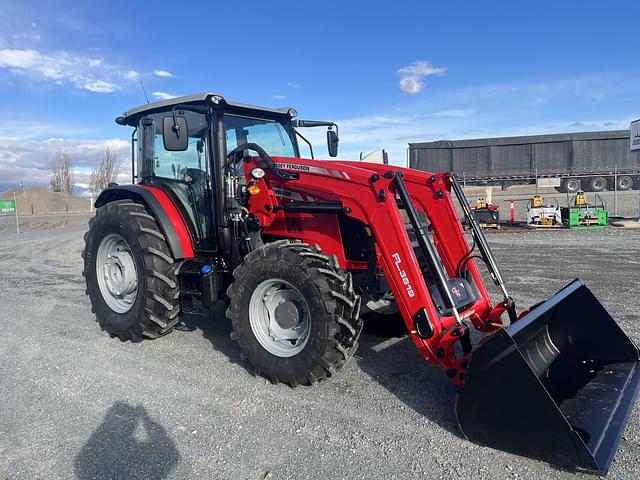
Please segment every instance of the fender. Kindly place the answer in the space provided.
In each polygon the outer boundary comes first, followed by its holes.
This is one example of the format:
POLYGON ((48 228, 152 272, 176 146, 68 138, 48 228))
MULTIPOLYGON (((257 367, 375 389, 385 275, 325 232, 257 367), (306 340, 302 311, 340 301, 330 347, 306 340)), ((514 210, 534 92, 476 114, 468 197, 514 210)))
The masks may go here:
POLYGON ((175 259, 187 259, 195 257, 191 236, 184 220, 168 195, 161 188, 145 185, 119 185, 107 188, 96 198, 95 207, 98 208, 114 201, 129 199, 140 201, 148 207, 156 219, 167 240, 168 245, 175 259))

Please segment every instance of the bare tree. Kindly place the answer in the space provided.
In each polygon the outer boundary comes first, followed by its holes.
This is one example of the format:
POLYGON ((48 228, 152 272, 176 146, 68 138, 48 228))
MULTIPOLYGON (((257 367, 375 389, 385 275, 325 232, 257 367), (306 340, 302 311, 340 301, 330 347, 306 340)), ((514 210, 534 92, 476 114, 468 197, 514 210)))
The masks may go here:
POLYGON ((59 164, 57 160, 54 160, 52 166, 52 173, 50 183, 53 192, 62 192, 62 176, 59 164))
POLYGON ((106 189, 108 185, 116 180, 118 173, 118 161, 116 153, 111 150, 111 147, 107 146, 100 166, 91 173, 90 180, 90 190, 95 195, 99 194, 102 190, 106 189))
POLYGON ((52 168, 52 173, 50 183, 51 187, 54 192, 65 192, 72 196, 75 185, 75 180, 71 166, 71 159, 69 153, 65 151, 63 151, 58 158, 53 161, 52 168))

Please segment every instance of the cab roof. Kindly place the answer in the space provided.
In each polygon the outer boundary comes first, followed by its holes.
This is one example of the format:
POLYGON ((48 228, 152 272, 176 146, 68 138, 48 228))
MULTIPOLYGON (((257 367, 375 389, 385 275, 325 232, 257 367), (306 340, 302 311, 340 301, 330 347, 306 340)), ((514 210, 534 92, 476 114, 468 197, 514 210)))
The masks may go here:
POLYGON ((123 115, 116 118, 116 123, 123 125, 136 126, 139 120, 143 115, 157 111, 161 111, 176 105, 191 105, 195 106, 199 104, 203 105, 224 103, 227 106, 271 114, 284 115, 294 117, 298 114, 292 107, 276 108, 264 107, 230 101, 218 93, 204 92, 187 96, 176 97, 147 104, 134 108, 123 113, 123 115))

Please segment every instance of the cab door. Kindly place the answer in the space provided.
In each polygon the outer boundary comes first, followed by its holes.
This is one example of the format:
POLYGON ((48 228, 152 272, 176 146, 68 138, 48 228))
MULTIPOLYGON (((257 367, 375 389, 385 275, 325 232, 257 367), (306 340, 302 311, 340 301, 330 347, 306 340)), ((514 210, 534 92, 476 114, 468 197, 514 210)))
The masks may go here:
POLYGON ((175 110, 175 116, 186 119, 187 139, 186 149, 178 151, 167 150, 163 134, 163 123, 167 117, 173 118, 173 111, 150 114, 142 118, 139 130, 142 134, 139 158, 152 158, 151 165, 140 162, 138 176, 143 183, 155 185, 167 190, 192 223, 197 248, 201 250, 216 250, 216 245, 212 211, 212 189, 209 159, 211 149, 210 140, 210 124, 208 115, 188 110, 175 110), (141 171, 145 168, 152 171, 141 171))

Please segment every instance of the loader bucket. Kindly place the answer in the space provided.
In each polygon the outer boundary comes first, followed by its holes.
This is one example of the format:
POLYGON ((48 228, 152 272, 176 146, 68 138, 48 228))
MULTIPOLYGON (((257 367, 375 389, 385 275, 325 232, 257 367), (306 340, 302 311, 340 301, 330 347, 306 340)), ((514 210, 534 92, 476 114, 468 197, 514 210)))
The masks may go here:
POLYGON ((566 467, 603 474, 607 472, 632 409, 640 386, 639 351, 591 292, 579 280, 575 280, 551 298, 532 310, 512 325, 486 338, 473 352, 456 405, 456 413, 461 430, 467 438, 477 443, 566 467))

